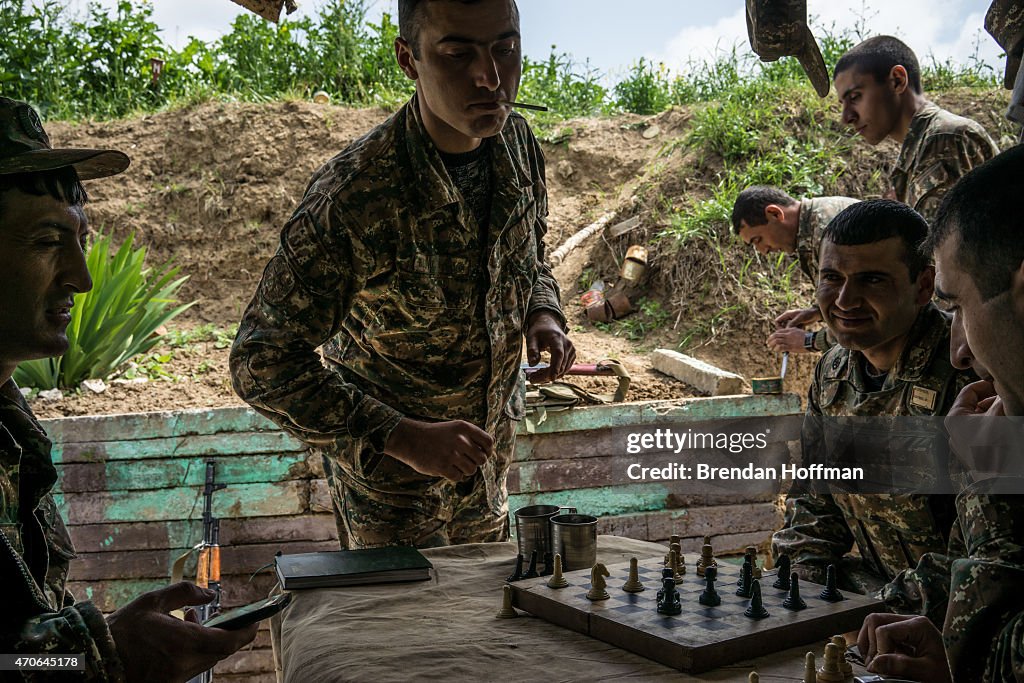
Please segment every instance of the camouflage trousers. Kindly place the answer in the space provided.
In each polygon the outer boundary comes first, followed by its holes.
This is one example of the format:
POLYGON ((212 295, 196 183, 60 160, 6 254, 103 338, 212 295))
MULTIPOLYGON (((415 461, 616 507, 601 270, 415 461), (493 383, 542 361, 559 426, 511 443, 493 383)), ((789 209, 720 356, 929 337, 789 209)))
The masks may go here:
POLYGON ((459 483, 421 474, 395 459, 372 451, 361 442, 343 451, 323 452, 324 468, 332 498, 341 547, 350 549, 402 545, 426 548, 465 543, 506 541, 509 535, 507 476, 513 453, 516 423, 504 417, 496 426, 494 454, 473 476, 459 483))

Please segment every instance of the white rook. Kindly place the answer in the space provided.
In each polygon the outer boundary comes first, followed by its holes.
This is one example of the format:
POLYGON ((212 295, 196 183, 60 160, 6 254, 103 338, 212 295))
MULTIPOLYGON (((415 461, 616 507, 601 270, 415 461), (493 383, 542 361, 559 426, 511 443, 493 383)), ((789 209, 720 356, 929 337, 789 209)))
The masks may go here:
POLYGON ((652 354, 652 365, 655 370, 671 376, 692 386, 702 392, 713 396, 737 394, 743 393, 743 378, 698 359, 668 349, 657 349, 652 354))

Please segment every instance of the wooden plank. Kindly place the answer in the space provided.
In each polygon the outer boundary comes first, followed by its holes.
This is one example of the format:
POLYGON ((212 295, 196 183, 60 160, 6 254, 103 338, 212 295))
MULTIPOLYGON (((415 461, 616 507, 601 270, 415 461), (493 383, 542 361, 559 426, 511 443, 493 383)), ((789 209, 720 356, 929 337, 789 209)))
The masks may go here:
POLYGON ((518 508, 530 505, 544 504, 576 507, 582 513, 603 516, 664 509, 668 494, 667 488, 660 484, 637 484, 612 487, 586 488, 536 493, 513 493, 513 488, 510 481, 509 510, 514 512, 518 508))
MULTIPOLYGON (((727 534, 772 531, 781 525, 781 513, 773 503, 760 503, 693 508, 601 517, 598 523, 598 533, 645 540, 669 538, 674 533, 683 538, 701 539, 705 535, 717 536, 727 534)), ((699 551, 699 545, 694 549, 699 551)))
MULTIPOLYGON (((115 460, 93 463, 66 463, 57 468, 60 475, 58 486, 64 493, 94 491, 121 491, 191 486, 202 487, 205 482, 206 461, 197 457, 145 460, 115 460)), ((311 477, 304 452, 283 455, 240 455, 217 458, 215 468, 217 482, 226 484, 276 482, 311 477)))
POLYGON ((55 443, 118 441, 214 434, 226 432, 277 431, 279 427, 247 406, 209 409, 194 409, 113 415, 44 419, 40 423, 55 443))
MULTIPOLYGON (((669 425, 656 426, 637 424, 580 431, 570 431, 517 436, 515 454, 515 461, 558 460, 570 457, 581 459, 629 454, 630 438, 638 439, 644 434, 650 434, 655 439, 657 429, 670 429, 678 434, 689 428, 697 432, 719 434, 758 432, 766 429, 765 439, 768 444, 799 442, 803 416, 789 416, 768 419, 762 417, 713 419, 669 425)), ((674 447, 646 449, 637 455, 646 459, 659 458, 682 458, 709 452, 705 449, 688 448, 676 453, 674 447)), ((666 436, 662 442, 668 443, 666 436)))
POLYGON ((103 462, 111 460, 129 460, 169 458, 178 457, 235 457, 239 455, 276 454, 303 452, 306 448, 299 442, 283 432, 232 432, 222 434, 111 441, 78 442, 62 444, 55 442, 52 451, 53 463, 80 463, 103 462))
MULTIPOLYGON (((201 489, 189 488, 167 489, 108 493, 104 492, 59 494, 55 497, 66 522, 74 525, 117 522, 184 520, 202 515, 202 502, 201 489)), ((213 514, 221 518, 279 516, 301 514, 308 510, 308 483, 302 480, 278 483, 238 484, 218 492, 214 498, 213 514)))

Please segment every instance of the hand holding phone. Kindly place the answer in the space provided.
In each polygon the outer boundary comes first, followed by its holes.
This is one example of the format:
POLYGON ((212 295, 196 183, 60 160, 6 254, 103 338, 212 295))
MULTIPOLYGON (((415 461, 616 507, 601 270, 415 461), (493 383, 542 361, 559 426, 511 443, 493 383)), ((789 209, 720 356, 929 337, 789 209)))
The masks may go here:
POLYGON ((227 630, 235 630, 270 617, 279 612, 290 603, 292 594, 287 592, 276 596, 224 612, 207 620, 203 625, 207 627, 212 627, 227 630))

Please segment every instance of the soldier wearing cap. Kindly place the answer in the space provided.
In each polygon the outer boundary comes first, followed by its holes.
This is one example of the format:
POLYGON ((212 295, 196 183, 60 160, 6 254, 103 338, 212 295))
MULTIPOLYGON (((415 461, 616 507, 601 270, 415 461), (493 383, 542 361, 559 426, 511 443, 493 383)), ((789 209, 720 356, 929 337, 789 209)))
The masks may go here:
POLYGON ((891 36, 877 36, 868 39, 846 52, 835 65, 834 83, 842 108, 842 120, 873 146, 888 138, 901 144, 901 151, 891 171, 892 199, 908 204, 931 222, 943 196, 964 174, 999 152, 996 145, 981 125, 973 120, 950 113, 927 100, 922 88, 919 64, 913 51, 901 41, 891 36))
MULTIPOLYGON (((959 391, 975 377, 970 371, 953 368, 946 353, 950 335, 950 320, 932 304, 934 268, 917 252, 928 231, 924 219, 909 207, 890 200, 870 200, 849 206, 828 225, 822 238, 817 304, 837 344, 820 358, 809 394, 802 443, 805 459, 814 462, 851 446, 848 434, 831 429, 850 417, 925 417, 945 415, 959 391)), ((852 492, 801 490, 788 497, 783 528, 773 535, 773 553, 787 553, 804 578, 823 583, 827 565, 836 564, 839 584, 860 593, 880 592, 893 611, 925 614, 941 622, 949 583, 934 579, 946 570, 942 561, 954 515, 951 496, 903 493, 894 486, 884 494, 852 492), (855 544, 860 556, 850 555, 855 544)), ((936 434, 906 421, 899 433, 880 446, 901 462, 933 463, 936 434)), ((937 489, 951 487, 945 468, 928 484, 937 489)))
POLYGON ((416 94, 396 114, 328 162, 314 176, 306 194, 282 232, 280 249, 269 263, 241 323, 230 357, 235 390, 252 406, 321 451, 343 545, 353 548, 399 544, 426 546, 504 540, 508 533, 506 480, 516 425, 524 410, 521 358, 524 336, 531 364, 547 349, 551 366, 539 379, 553 379, 571 366, 575 353, 565 333, 558 288, 544 259, 547 206, 543 154, 524 118, 510 111, 522 70, 518 11, 513 0, 400 0, 396 55, 401 69, 416 82, 416 94))
POLYGON ((81 655, 85 674, 34 672, 29 680, 83 680, 94 682, 172 680, 183 681, 207 669, 256 637, 256 625, 234 632, 206 627, 170 616, 169 611, 210 601, 214 595, 185 582, 146 594, 106 618, 90 602, 76 602, 66 589, 69 567, 76 554, 51 492, 58 478, 51 457, 51 444, 11 377, 20 361, 60 355, 68 348, 66 332, 75 295, 93 287, 84 256, 87 222, 82 206, 87 196, 80 181, 118 174, 128 168, 129 158, 118 151, 87 149, 53 149, 35 111, 24 103, 0 97, 0 401, 0 582, 4 586, 5 614, 0 626, 0 653, 81 655))
MULTIPOLYGON (((742 190, 735 201, 731 218, 734 232, 747 244, 764 254, 780 251, 797 255, 800 269, 812 283, 817 284, 821 234, 830 221, 844 209, 859 200, 838 195, 797 200, 777 188, 768 186, 753 186, 742 190)), ((782 352, 808 352, 829 350, 835 341, 828 339, 827 330, 804 331, 804 326, 822 321, 819 309, 814 307, 786 311, 775 319, 778 329, 770 335, 767 342, 770 349, 782 352)))

